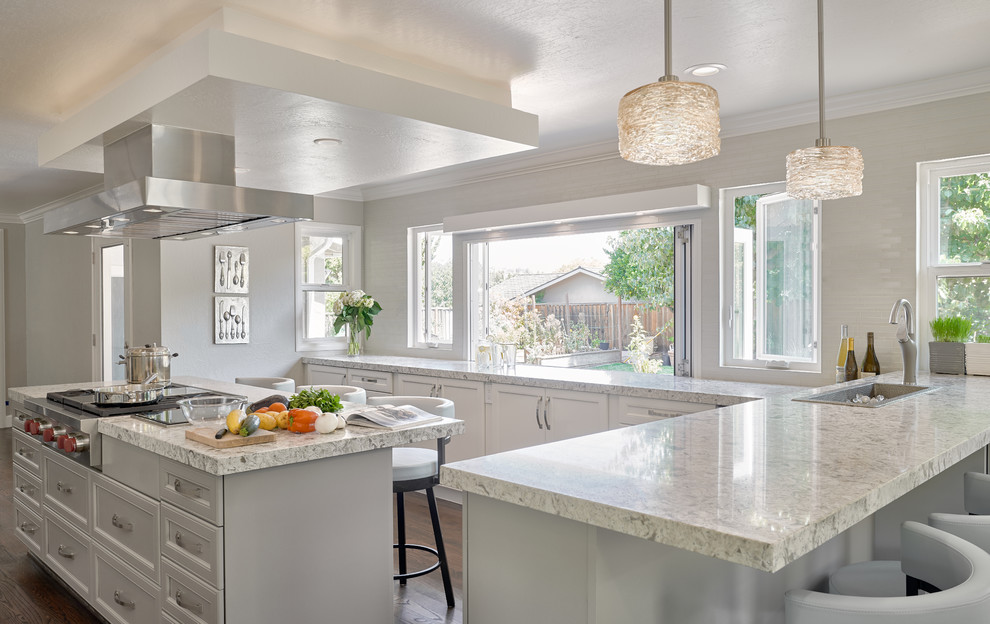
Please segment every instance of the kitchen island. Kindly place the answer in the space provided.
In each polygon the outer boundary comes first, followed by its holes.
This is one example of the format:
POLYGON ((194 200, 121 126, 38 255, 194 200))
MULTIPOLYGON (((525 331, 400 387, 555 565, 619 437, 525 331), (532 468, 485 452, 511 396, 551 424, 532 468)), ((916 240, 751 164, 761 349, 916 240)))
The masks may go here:
MULTIPOLYGON (((925 519, 929 511, 961 511, 961 471, 986 469, 985 447, 990 441, 990 379, 921 374, 918 381, 937 390, 874 408, 795 402, 793 397, 824 393, 834 387, 783 393, 765 399, 555 443, 448 464, 442 468, 441 483, 464 491, 465 573, 465 620, 469 624, 510 621, 616 623, 635 622, 783 622, 783 592, 792 587, 820 587, 830 571, 852 560, 897 557, 897 527, 903 519, 925 519)), ((899 383, 899 373, 882 376, 883 381, 899 383)))
MULTIPOLYGON (((110 622, 230 622, 245 623, 337 621, 376 623, 391 621, 393 608, 391 446, 434 439, 463 431, 463 422, 451 419, 394 432, 352 426, 327 435, 278 433, 276 442, 220 450, 185 439, 186 426, 164 427, 128 416, 100 418, 100 470, 88 468, 14 430, 15 486, 16 507, 20 510, 18 534, 35 557, 110 622)), ((252 401, 271 395, 270 390, 198 378, 178 377, 174 382, 247 397, 252 401)), ((25 400, 45 396, 49 391, 100 385, 73 384, 10 389, 9 396, 17 418, 29 415, 23 409, 25 400)))

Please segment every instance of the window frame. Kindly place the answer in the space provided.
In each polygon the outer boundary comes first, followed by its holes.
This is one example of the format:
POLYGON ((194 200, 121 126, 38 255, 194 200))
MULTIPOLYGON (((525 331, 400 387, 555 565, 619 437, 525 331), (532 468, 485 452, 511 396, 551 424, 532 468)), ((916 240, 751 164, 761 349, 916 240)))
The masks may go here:
POLYGON ((295 226, 294 273, 295 299, 295 348, 297 352, 310 351, 333 350, 346 351, 346 336, 338 336, 318 338, 306 337, 305 315, 306 297, 308 292, 346 292, 361 288, 362 228, 358 226, 313 222, 297 222, 295 226), (343 274, 341 284, 327 285, 304 284, 302 266, 302 239, 305 236, 340 237, 342 241, 343 274))
POLYGON ((916 339, 919 344, 919 364, 922 369, 927 369, 929 360, 928 353, 928 343, 931 339, 929 324, 936 314, 938 279, 944 277, 990 277, 990 262, 939 264, 939 246, 940 178, 967 175, 990 172, 990 154, 918 163, 918 221, 917 286, 916 339))
MULTIPOLYGON (((442 351, 453 351, 455 333, 452 320, 451 342, 440 342, 432 343, 425 340, 418 332, 419 322, 425 314, 425 310, 420 309, 418 293, 420 288, 418 267, 419 257, 419 251, 417 239, 420 234, 435 232, 441 235, 446 234, 450 236, 451 244, 451 262, 453 271, 455 241, 453 233, 444 232, 443 223, 411 227, 407 230, 408 272, 406 281, 408 286, 407 303, 407 323, 408 349, 426 349, 442 351)), ((429 280, 429 265, 426 269, 426 279, 429 280)), ((456 299, 456 289, 452 295, 452 301, 456 299)))
MULTIPOLYGON (((812 300, 814 333, 813 337, 814 355, 810 360, 800 359, 774 359, 758 357, 758 349, 754 351, 752 359, 736 358, 734 352, 734 337, 732 324, 734 319, 734 247, 736 243, 735 220, 735 200, 739 197, 754 195, 777 195, 786 193, 784 182, 773 182, 720 189, 719 219, 721 283, 720 346, 719 368, 736 368, 754 370, 767 370, 818 374, 822 373, 823 359, 821 341, 822 298, 821 259, 821 202, 816 200, 813 206, 813 246, 812 275, 813 285, 812 300)), ((753 290, 757 289, 757 280, 753 279, 753 290)), ((752 315, 758 316, 755 304, 752 315)), ((759 335, 759 326, 753 330, 759 335)))

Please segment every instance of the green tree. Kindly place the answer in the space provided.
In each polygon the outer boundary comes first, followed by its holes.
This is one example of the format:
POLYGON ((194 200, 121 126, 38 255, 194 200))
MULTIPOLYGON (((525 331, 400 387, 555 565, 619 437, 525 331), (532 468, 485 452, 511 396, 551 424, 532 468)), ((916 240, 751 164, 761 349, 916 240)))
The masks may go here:
POLYGON ((606 278, 605 289, 623 299, 643 301, 651 309, 673 306, 674 257, 673 248, 673 228, 663 227, 620 231, 617 236, 609 236, 605 251, 610 259, 602 271, 606 278))
MULTIPOLYGON (((977 174, 946 177, 940 179, 939 232, 939 261, 948 264, 990 261, 990 172, 977 174)), ((938 280, 937 291, 937 313, 942 316, 962 316, 972 320, 975 334, 990 334, 990 277, 944 277, 938 280)))

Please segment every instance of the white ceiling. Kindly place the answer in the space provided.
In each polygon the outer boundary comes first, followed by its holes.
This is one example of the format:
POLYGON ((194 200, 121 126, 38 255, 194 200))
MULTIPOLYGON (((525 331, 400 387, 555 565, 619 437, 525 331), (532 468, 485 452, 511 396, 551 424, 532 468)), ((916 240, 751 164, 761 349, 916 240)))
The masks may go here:
MULTIPOLYGON (((663 74, 661 0, 435 0, 416 2, 397 0, 243 0, 225 5, 215 0, 0 0, 0 219, 15 220, 14 216, 103 183, 101 174, 38 168, 38 138, 104 91, 132 67, 226 5, 373 52, 511 88, 513 107, 539 116, 541 153, 615 140, 615 109, 622 94, 663 74)), ((825 0, 826 74, 830 116, 862 109, 990 89, 990 2, 985 0, 825 0)), ((817 105, 815 0, 673 0, 673 70, 684 79, 683 68, 700 62, 722 62, 729 70, 703 81, 719 90, 724 135, 815 120, 817 105)), ((855 137, 832 136, 833 142, 855 144, 855 137)))

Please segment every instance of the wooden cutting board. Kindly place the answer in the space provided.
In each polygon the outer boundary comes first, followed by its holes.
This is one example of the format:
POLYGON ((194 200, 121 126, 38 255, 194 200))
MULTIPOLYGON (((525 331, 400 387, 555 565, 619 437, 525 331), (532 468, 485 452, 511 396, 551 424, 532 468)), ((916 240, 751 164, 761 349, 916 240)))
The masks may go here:
POLYGON ((230 448, 270 442, 274 442, 277 436, 273 431, 258 430, 250 436, 233 435, 228 432, 220 439, 216 439, 215 435, 219 429, 219 426, 215 429, 202 428, 190 429, 185 431, 185 438, 202 443, 215 448, 230 448))

